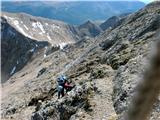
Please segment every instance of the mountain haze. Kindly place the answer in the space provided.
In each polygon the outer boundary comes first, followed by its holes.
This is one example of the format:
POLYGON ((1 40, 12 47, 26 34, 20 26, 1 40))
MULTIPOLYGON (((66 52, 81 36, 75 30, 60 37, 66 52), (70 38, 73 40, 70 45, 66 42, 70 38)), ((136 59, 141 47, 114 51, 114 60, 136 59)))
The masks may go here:
POLYGON ((101 20, 105 20, 115 15, 119 15, 123 13, 134 12, 138 10, 143 7, 144 7, 145 4, 143 2, 137 1, 79 1, 73 2, 75 1, 63 2, 53 2, 41 1, 35 2, 37 1, 27 2, 22 1, 20 2, 2 2, 2 11, 11 12, 16 12, 14 13, 22 12, 30 14, 35 16, 39 16, 47 18, 60 20, 66 22, 70 24, 74 24, 78 25, 83 23, 87 21, 88 20, 97 21, 101 20))

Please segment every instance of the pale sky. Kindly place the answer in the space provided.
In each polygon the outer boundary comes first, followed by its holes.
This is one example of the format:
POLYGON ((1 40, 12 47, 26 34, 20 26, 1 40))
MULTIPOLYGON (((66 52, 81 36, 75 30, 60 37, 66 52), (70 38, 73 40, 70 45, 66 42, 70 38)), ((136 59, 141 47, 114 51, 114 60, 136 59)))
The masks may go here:
POLYGON ((142 1, 145 3, 148 3, 154 1, 152 0, 139 0, 142 1))
MULTIPOLYGON (((148 3, 154 1, 152 0, 47 0, 50 1, 141 1, 145 3, 148 3)), ((4 1, 46 1, 44 0, 1 0, 4 1)))

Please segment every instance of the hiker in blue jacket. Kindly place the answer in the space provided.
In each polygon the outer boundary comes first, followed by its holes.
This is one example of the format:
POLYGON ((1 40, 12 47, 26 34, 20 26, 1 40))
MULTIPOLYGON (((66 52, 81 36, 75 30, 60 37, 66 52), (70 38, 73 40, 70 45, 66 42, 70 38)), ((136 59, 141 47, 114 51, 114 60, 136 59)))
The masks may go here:
POLYGON ((58 100, 60 97, 61 94, 63 98, 64 94, 64 87, 65 83, 67 80, 66 76, 62 75, 57 78, 58 88, 57 87, 58 93, 58 100))
POLYGON ((62 75, 57 78, 58 88, 57 86, 58 94, 58 98, 59 100, 61 95, 63 98, 64 94, 64 89, 66 89, 66 92, 72 89, 73 88, 72 84, 71 86, 67 80, 67 77, 64 75, 62 75))

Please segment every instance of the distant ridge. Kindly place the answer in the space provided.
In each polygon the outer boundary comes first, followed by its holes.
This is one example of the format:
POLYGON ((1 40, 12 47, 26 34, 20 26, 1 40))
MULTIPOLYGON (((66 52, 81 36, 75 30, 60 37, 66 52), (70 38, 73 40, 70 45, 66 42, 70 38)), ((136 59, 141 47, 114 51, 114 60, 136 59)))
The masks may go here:
POLYGON ((94 1, 88 1, 84 2, 84 1, 61 2, 49 1, 51 2, 41 1, 36 2, 36 1, 29 2, 25 1, 21 2, 4 2, 3 0, 2 5, 2 11, 11 12, 24 12, 35 16, 39 16, 47 18, 60 20, 68 23, 71 24, 79 25, 84 23, 85 22, 89 19, 93 21, 97 21, 105 20, 113 16, 116 16, 125 13, 131 13, 136 11, 144 7, 146 5, 142 2, 138 1, 94 1))

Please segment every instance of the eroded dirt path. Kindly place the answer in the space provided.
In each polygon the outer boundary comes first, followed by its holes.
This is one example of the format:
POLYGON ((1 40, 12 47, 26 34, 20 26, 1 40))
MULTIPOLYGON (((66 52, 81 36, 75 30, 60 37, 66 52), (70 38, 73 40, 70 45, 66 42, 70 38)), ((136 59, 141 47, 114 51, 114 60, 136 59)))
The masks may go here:
POLYGON ((91 104, 93 104, 93 115, 92 119, 95 120, 107 120, 112 119, 117 117, 113 106, 112 98, 113 86, 112 82, 113 76, 111 75, 113 72, 113 71, 110 67, 106 66, 108 70, 107 69, 107 74, 109 74, 109 77, 105 77, 101 79, 98 79, 94 80, 94 83, 98 89, 98 93, 96 93, 94 97, 91 100, 91 104))

